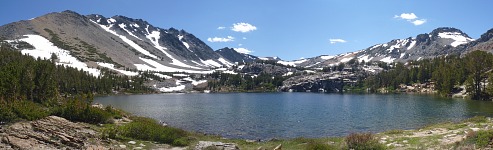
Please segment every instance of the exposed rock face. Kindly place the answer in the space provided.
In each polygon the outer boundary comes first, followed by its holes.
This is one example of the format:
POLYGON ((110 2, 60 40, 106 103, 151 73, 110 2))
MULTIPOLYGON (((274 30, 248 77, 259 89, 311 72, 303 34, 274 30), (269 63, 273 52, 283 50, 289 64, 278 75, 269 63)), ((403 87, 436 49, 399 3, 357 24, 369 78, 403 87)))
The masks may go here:
POLYGON ((35 121, 27 122, 22 122, 16 123, 8 127, 0 129, 0 149, 76 149, 81 149, 92 148, 101 149, 101 146, 96 146, 95 143, 91 143, 89 139, 96 139, 96 132, 85 125, 71 122, 63 118, 51 116, 46 118, 35 121))
POLYGON ((251 63, 246 65, 245 65, 241 68, 242 69, 238 68, 238 72, 243 73, 251 74, 255 74, 257 75, 262 73, 266 73, 275 76, 281 76, 286 74, 289 72, 295 73, 300 71, 295 68, 290 68, 276 65, 260 63, 251 63))
POLYGON ((326 73, 319 73, 311 75, 295 76, 288 79, 283 82, 283 86, 279 88, 281 92, 282 91, 287 92, 287 91, 294 92, 342 92, 345 83, 344 82, 344 78, 345 77, 334 74, 326 73))
POLYGON ((228 60, 232 62, 243 63, 247 63, 252 62, 259 59, 257 56, 255 56, 247 54, 240 53, 235 50, 232 48, 224 47, 226 48, 223 48, 215 51, 219 54, 228 60))

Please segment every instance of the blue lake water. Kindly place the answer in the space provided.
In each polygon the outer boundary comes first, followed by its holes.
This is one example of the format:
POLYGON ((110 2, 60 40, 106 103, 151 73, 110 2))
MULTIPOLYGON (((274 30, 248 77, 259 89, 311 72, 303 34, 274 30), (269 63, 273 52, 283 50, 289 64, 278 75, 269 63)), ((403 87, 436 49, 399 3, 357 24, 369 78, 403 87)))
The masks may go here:
POLYGON ((97 97, 94 102, 116 107, 137 115, 149 117, 166 122, 169 125, 187 130, 219 135, 229 138, 259 139, 307 137, 323 137, 342 136, 355 132, 380 132, 392 129, 414 129, 430 124, 448 121, 457 121, 477 115, 493 116, 493 103, 489 102, 435 97, 431 96, 398 94, 394 95, 372 95, 297 93, 230 93, 226 94, 164 94, 119 96, 97 97))

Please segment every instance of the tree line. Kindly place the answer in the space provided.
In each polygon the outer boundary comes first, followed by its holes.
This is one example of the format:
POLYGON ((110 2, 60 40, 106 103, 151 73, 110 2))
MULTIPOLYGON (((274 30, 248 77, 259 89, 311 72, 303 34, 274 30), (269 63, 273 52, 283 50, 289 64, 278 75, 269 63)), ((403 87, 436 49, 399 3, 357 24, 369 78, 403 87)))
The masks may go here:
POLYGON ((261 73, 255 76, 251 75, 241 74, 232 74, 217 72, 215 72, 207 76, 211 79, 208 82, 208 89, 215 91, 240 91, 240 92, 244 91, 248 92, 249 91, 276 91, 278 86, 282 86, 282 82, 288 77, 278 76, 273 76, 270 74, 265 73, 261 73))

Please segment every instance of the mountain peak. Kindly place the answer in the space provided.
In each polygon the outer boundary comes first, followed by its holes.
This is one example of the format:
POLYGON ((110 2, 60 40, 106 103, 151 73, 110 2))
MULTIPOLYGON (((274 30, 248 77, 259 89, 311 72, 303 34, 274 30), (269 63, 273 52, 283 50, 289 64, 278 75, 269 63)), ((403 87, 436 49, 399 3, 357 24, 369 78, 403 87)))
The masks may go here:
POLYGON ((456 28, 450 27, 440 27, 435 29, 429 34, 433 37, 442 37, 442 38, 444 37, 439 35, 444 34, 450 34, 459 35, 469 39, 473 39, 467 35, 467 34, 460 30, 456 28))

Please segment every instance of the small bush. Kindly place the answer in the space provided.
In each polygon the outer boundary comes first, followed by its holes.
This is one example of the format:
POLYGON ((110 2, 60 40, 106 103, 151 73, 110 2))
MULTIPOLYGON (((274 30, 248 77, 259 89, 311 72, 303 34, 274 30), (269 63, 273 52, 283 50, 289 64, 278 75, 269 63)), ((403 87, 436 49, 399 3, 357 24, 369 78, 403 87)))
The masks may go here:
POLYGON ((385 149, 385 147, 381 144, 378 141, 372 133, 364 133, 360 134, 356 133, 352 133, 345 138, 346 143, 348 147, 348 149, 361 150, 378 150, 385 149))
POLYGON ((489 130, 490 131, 478 131, 475 138, 475 143, 477 146, 482 148, 488 146, 491 141, 492 141, 493 137, 493 131, 489 130))
POLYGON ((188 133, 183 130, 175 128, 163 126, 156 121, 152 119, 140 117, 133 117, 132 119, 133 121, 120 127, 120 131, 122 136, 141 140, 145 140, 154 141, 162 143, 169 144, 176 146, 185 146, 189 144, 189 140, 187 139, 188 133))
POLYGON ((339 149, 331 145, 325 144, 327 143, 315 142, 309 142, 307 145, 306 150, 334 150, 339 149))

